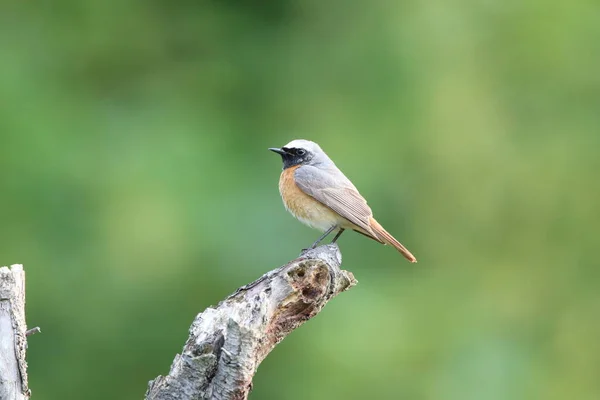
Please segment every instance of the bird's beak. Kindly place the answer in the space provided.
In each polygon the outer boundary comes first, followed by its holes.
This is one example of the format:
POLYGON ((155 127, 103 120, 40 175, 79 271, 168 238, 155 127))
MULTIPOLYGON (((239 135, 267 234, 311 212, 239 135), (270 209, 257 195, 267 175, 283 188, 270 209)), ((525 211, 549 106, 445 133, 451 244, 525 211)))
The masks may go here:
POLYGON ((269 150, 279 154, 282 155, 288 154, 286 152, 286 151, 280 148, 269 148, 269 150))

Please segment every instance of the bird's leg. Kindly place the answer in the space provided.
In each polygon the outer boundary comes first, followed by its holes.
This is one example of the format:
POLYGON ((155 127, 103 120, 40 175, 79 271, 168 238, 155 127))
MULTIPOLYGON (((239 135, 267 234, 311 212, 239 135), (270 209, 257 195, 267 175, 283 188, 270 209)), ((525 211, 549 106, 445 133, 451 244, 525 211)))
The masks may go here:
POLYGON ((337 240, 341 235, 344 231, 345 230, 344 228, 340 228, 339 230, 333 239, 331 243, 335 243, 337 240))
POLYGON ((323 235, 316 240, 310 247, 309 249, 313 249, 326 237, 334 230, 338 227, 335 225, 331 227, 326 231, 325 231, 323 235))

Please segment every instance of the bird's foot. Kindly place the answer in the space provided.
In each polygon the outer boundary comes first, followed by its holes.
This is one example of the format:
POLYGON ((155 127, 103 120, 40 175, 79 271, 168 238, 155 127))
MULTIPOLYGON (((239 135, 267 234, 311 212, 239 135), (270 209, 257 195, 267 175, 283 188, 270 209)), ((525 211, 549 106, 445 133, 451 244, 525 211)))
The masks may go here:
POLYGON ((316 247, 312 247, 312 246, 308 248, 305 248, 301 249, 300 256, 301 256, 310 251, 314 249, 316 247))

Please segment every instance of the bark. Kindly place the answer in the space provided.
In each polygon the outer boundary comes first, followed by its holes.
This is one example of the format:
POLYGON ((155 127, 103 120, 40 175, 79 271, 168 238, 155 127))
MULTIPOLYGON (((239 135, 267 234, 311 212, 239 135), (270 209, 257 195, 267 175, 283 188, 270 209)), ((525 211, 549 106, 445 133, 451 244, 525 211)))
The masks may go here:
POLYGON ((25 275, 21 265, 13 265, 10 269, 6 267, 0 268, 0 400, 24 400, 29 398, 30 392, 28 388, 25 355, 27 345, 25 315, 25 275))
POLYGON ((252 387, 252 379, 260 363, 281 340, 309 319, 317 315, 330 299, 358 283, 351 273, 340 269, 341 254, 337 245, 331 244, 306 251, 293 261, 264 275, 254 282, 242 287, 215 307, 207 309, 196 317, 189 330, 189 337, 181 354, 176 355, 168 375, 158 377, 149 383, 145 400, 185 400, 189 399, 240 400, 247 399, 252 387))

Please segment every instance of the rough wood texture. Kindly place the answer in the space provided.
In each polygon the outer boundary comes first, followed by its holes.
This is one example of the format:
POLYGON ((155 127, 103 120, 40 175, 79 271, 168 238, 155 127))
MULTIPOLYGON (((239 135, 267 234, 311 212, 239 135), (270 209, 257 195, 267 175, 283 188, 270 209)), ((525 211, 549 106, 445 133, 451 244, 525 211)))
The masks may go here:
POLYGON ((6 267, 0 268, 0 400, 21 400, 28 399, 30 395, 27 379, 25 355, 27 343, 25 317, 25 275, 21 265, 13 265, 10 269, 6 267))
POLYGON ((191 326, 188 339, 181 355, 176 355, 168 375, 159 377, 150 382, 145 399, 150 400, 185 400, 189 399, 234 400, 247 399, 252 387, 252 379, 260 363, 276 345, 292 331, 319 313, 329 300, 357 283, 351 272, 340 270, 341 254, 336 244, 330 244, 305 252, 298 258, 281 267, 266 274, 254 282, 240 288, 214 308, 208 308, 197 316, 191 326))

